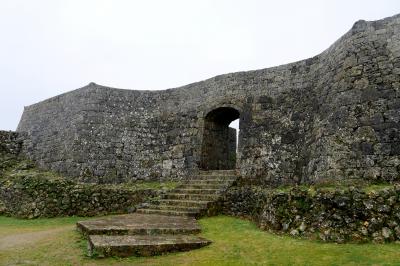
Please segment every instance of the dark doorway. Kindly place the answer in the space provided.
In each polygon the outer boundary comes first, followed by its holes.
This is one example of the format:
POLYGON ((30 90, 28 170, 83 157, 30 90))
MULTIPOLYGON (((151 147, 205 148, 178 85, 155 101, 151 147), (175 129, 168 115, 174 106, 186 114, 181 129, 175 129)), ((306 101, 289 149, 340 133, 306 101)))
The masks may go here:
POLYGON ((204 125, 204 131, 202 149, 201 168, 207 170, 219 170, 236 169, 236 160, 238 141, 236 128, 229 127, 232 121, 239 119, 240 115, 239 111, 230 107, 220 107, 208 113, 205 118, 204 125))

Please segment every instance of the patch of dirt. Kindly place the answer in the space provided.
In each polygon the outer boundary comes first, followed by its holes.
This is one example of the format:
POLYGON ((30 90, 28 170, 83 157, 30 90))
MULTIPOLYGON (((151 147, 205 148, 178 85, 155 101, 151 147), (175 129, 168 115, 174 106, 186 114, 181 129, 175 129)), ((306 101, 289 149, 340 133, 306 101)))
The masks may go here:
POLYGON ((70 226, 66 227, 50 229, 32 232, 22 233, 13 234, 1 237, 0 238, 0 251, 23 246, 33 244, 39 241, 53 236, 61 232, 67 231, 73 229, 71 228, 73 227, 70 226))

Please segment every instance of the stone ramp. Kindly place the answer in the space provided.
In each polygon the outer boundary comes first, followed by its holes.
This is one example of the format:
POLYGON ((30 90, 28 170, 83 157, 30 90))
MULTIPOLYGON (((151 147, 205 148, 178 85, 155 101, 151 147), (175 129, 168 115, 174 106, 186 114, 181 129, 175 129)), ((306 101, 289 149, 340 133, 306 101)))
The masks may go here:
POLYGON ((153 199, 150 203, 144 204, 137 209, 136 213, 78 222, 77 227, 88 239, 88 250, 90 255, 109 256, 149 256, 162 254, 167 252, 186 251, 209 245, 211 241, 195 235, 201 232, 201 228, 195 218, 206 215, 210 216, 219 213, 219 201, 224 191, 236 181, 235 171, 230 170, 214 171, 202 172, 178 187, 168 192, 160 199, 153 199))

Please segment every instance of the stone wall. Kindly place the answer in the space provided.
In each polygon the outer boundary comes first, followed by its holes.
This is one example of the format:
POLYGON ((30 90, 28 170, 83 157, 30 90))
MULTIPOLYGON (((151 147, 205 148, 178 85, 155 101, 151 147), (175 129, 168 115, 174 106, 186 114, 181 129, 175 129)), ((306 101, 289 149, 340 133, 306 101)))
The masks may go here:
POLYGON ((87 184, 78 184, 68 180, 58 179, 52 180, 40 177, 30 176, 28 175, 23 177, 8 179, 0 179, 0 214, 16 217, 23 218, 54 217, 78 215, 76 216, 90 216, 120 213, 124 213, 135 210, 135 205, 144 202, 150 197, 157 196, 160 192, 154 189, 134 189, 136 187, 87 184))
POLYGON ((19 157, 20 152, 22 148, 22 144, 23 140, 18 133, 10 131, 0 131, 0 180, 2 177, 4 172, 15 164, 19 157))
POLYGON ((159 196, 163 190, 153 189, 144 189, 136 187, 135 184, 114 185, 106 184, 107 185, 78 183, 60 176, 51 172, 46 172, 38 170, 31 161, 24 159, 20 154, 22 144, 24 137, 15 132, 0 131, 0 214, 17 217, 24 218, 51 217, 77 215, 82 216, 90 216, 114 213, 125 213, 129 211, 133 211, 136 205, 145 201, 150 197, 159 196))
POLYGON ((1 131, 0 129, 0 154, 2 155, 6 154, 11 155, 19 155, 19 154, 21 150, 22 143, 22 139, 20 138, 19 137, 18 133, 11 131, 1 131))
POLYGON ((206 115, 219 107, 230 107, 240 112, 240 139, 237 167, 249 183, 268 185, 311 183, 334 179, 399 180, 400 145, 400 15, 381 20, 372 22, 358 21, 351 30, 320 55, 309 59, 285 65, 259 70, 226 74, 178 88, 159 91, 139 91, 114 89, 92 83, 85 87, 26 107, 17 130, 26 134, 22 152, 42 167, 76 177, 85 173, 94 176, 92 181, 101 176, 112 182, 119 182, 142 179, 148 180, 181 178, 196 172, 201 164, 204 128, 206 115))
POLYGON ((304 236, 324 241, 341 243, 350 241, 359 242, 373 241, 380 243, 400 240, 400 185, 385 188, 367 192, 363 189, 352 187, 346 189, 322 188, 318 189, 310 188, 293 188, 287 191, 277 190, 269 190, 248 186, 231 188, 226 193, 222 209, 225 214, 249 218, 256 222, 259 227, 265 230, 281 233, 285 233, 295 236, 304 236))

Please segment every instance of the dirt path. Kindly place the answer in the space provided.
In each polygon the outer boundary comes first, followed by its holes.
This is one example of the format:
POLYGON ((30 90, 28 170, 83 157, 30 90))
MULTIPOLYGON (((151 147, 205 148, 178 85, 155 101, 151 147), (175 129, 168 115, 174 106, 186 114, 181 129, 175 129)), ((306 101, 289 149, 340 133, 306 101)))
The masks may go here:
POLYGON ((2 237, 0 237, 0 250, 4 250, 21 246, 29 245, 57 234, 58 233, 65 231, 71 230, 73 228, 70 226, 62 226, 64 227, 33 232, 25 233, 21 233, 9 235, 2 237))

